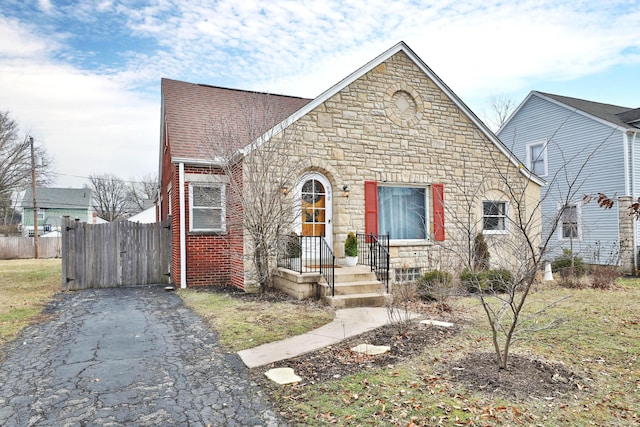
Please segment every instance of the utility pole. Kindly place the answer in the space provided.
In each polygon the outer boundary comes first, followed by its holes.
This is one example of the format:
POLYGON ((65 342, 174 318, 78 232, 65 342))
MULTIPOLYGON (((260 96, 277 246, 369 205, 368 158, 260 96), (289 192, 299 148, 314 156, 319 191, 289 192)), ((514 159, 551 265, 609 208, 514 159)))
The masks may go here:
POLYGON ((39 258, 38 231, 38 212, 36 192, 36 175, 35 162, 34 139, 30 135, 31 157, 31 166, 32 184, 33 204, 34 226, 34 258, 37 259, 39 258))

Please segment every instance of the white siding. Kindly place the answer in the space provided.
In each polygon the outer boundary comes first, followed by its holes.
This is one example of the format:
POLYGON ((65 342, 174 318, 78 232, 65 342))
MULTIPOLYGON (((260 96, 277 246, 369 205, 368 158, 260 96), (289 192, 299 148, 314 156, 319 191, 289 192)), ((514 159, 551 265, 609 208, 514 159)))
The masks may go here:
MULTIPOLYGON (((625 195, 624 152, 623 133, 573 110, 553 103, 534 94, 520 108, 498 135, 502 140, 521 159, 526 159, 526 143, 547 139, 548 175, 544 177, 548 184, 542 189, 543 235, 548 235, 558 209, 568 198, 574 202, 580 202, 584 194, 604 193, 611 197, 625 195)), ((581 207, 581 239, 573 242, 573 252, 583 257, 586 262, 605 263, 616 257, 618 240, 618 226, 617 207, 605 211, 594 201, 581 207)), ((564 249, 570 249, 571 242, 560 239, 557 231, 550 241, 548 258, 552 259, 564 249)))

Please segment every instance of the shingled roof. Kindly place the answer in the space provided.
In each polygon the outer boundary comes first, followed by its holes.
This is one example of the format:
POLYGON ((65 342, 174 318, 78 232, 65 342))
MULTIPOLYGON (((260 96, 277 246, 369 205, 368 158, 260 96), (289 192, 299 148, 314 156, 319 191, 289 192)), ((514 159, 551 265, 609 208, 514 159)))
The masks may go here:
POLYGON ((240 90, 192 83, 162 78, 161 85, 165 128, 161 130, 170 143, 172 159, 205 160, 211 156, 206 146, 206 137, 224 134, 225 141, 235 150, 246 146, 259 136, 279 123, 310 102, 311 99, 240 90), (218 132, 211 132, 211 128, 216 128, 218 132))
POLYGON ((608 104, 601 103, 580 99, 535 91, 537 92, 533 92, 557 101, 566 105, 577 109, 618 126, 632 130, 637 131, 638 127, 631 124, 640 118, 640 109, 636 109, 608 104))
MULTIPOLYGON (((86 209, 90 208, 92 203, 91 190, 84 188, 79 189, 75 188, 54 188, 38 187, 36 190, 37 204, 39 208, 45 208, 50 209, 54 208, 63 209, 86 209)), ((21 205, 24 208, 33 208, 33 198, 31 188, 27 188, 24 195, 21 205)))

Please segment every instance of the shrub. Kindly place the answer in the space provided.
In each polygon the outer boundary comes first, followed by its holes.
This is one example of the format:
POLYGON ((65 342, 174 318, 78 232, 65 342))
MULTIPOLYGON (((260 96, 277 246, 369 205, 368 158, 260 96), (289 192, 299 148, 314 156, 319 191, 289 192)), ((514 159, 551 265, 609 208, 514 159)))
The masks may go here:
POLYGON ((426 273, 417 280, 417 291, 420 297, 427 300, 433 300, 437 301, 441 299, 442 295, 442 288, 450 288, 453 280, 451 274, 436 269, 426 273))
POLYGON ((466 288, 468 292, 473 293, 492 291, 493 292, 505 292, 509 290, 513 283, 513 275, 509 270, 505 269, 482 270, 477 272, 473 272, 466 268, 460 274, 461 284, 466 288))
POLYGON ((619 268, 615 266, 609 265, 594 265, 591 269, 590 274, 591 284, 593 288, 600 289, 610 289, 615 285, 617 278, 621 276, 619 268))
POLYGON ((288 258, 299 258, 302 252, 301 243, 300 237, 293 231, 287 238, 286 243, 286 252, 288 258))
POLYGON ((563 254, 555 258, 552 262, 552 271, 559 274, 561 278, 584 276, 586 270, 584 263, 581 257, 574 256, 571 251, 567 249, 563 249, 563 254), (573 267, 572 269, 571 265, 573 256, 573 267))
POLYGON ((494 270, 486 270, 481 272, 482 279, 487 285, 487 289, 493 290, 495 292, 504 292, 508 291, 511 287, 513 283, 513 275, 509 270, 505 269, 496 269, 494 270))
POLYGON ((358 243, 357 238, 354 232, 349 232, 345 242, 345 255, 351 257, 357 257, 358 255, 358 243))
POLYGON ((466 268, 461 272, 459 277, 462 285, 468 292, 472 293, 476 293, 482 290, 482 286, 479 272, 473 272, 467 268, 466 268))
POLYGON ((490 255, 489 251, 488 246, 484 238, 484 234, 480 232, 474 237, 473 248, 474 268, 477 270, 484 270, 489 268, 490 262, 490 255))

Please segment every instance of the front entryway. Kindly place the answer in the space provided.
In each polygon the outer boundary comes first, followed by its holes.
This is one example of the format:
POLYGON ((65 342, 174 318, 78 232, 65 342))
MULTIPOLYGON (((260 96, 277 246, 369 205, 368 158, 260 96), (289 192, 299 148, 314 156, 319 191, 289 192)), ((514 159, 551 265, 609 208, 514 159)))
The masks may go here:
POLYGON ((303 238, 303 258, 308 260, 317 259, 319 251, 320 237, 323 237, 329 247, 332 247, 332 188, 327 178, 319 172, 305 174, 297 187, 297 192, 299 203, 298 211, 299 217, 297 224, 297 231, 303 238))

